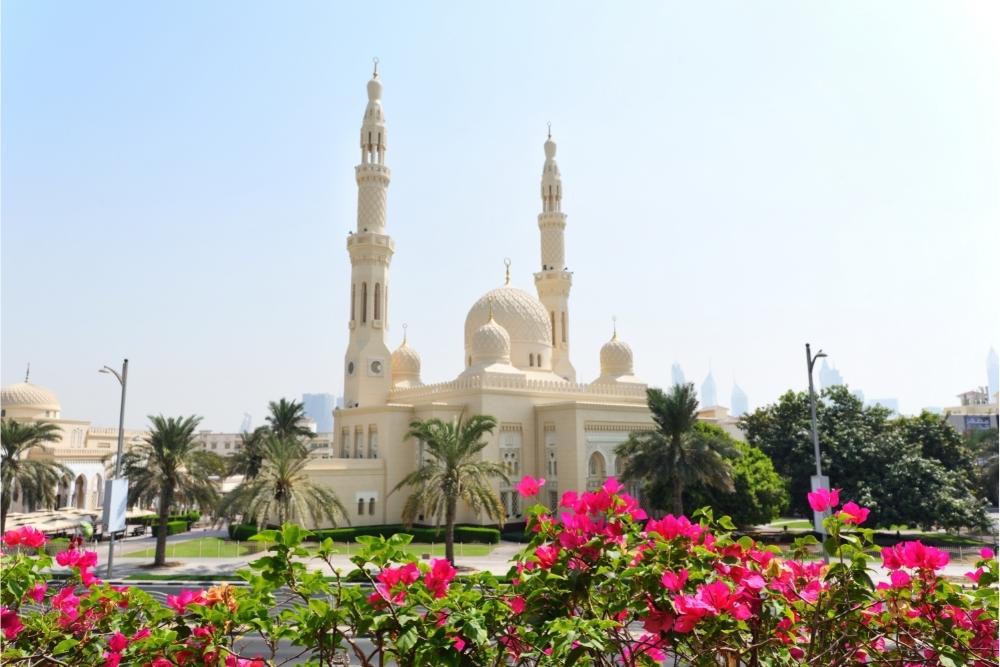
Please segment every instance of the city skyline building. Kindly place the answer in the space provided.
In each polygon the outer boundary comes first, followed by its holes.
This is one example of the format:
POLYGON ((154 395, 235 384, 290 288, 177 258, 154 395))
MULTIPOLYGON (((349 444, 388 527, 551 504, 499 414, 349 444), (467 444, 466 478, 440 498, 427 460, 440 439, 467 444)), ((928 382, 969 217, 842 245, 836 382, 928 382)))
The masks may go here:
POLYGON ((685 375, 679 363, 675 361, 672 365, 671 372, 672 383, 674 386, 683 385, 686 383, 685 375))
POLYGON ((834 386, 845 384, 841 374, 836 368, 829 365, 824 357, 819 372, 819 384, 821 390, 834 386))
POLYGON ((702 384, 701 388, 700 401, 701 406, 705 408, 712 407, 718 405, 716 385, 711 369, 702 384))
POLYGON ((734 382, 731 395, 731 403, 730 414, 735 417, 739 417, 749 412, 749 408, 748 397, 745 391, 739 385, 734 382))
POLYGON ((316 425, 316 432, 321 433, 328 433, 333 431, 333 411, 337 404, 337 399, 333 394, 327 393, 302 393, 302 401, 306 415, 314 421, 316 425))

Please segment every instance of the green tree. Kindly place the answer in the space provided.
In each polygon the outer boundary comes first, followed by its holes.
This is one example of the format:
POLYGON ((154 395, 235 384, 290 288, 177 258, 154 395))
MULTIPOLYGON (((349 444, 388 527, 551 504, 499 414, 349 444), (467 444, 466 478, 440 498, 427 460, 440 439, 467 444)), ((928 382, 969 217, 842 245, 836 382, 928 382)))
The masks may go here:
POLYGON ((335 525, 339 519, 347 520, 347 512, 335 494, 325 487, 312 482, 305 470, 309 457, 306 448, 300 442, 284 440, 274 434, 267 434, 258 442, 261 464, 256 474, 247 478, 223 498, 218 507, 218 515, 233 519, 242 514, 242 521, 259 525, 273 523, 280 526, 287 522, 304 522, 308 518, 314 526, 319 526, 324 519, 335 525))
POLYGON ((56 500, 56 490, 61 483, 69 483, 73 475, 67 467, 49 458, 28 458, 29 451, 46 443, 58 442, 61 438, 59 426, 48 422, 24 423, 6 419, 0 422, 0 507, 0 535, 6 530, 6 519, 13 500, 15 489, 19 490, 23 502, 31 508, 38 505, 51 506, 56 500))
POLYGON ((651 431, 631 434, 627 441, 618 446, 616 453, 624 459, 621 481, 640 484, 642 498, 648 509, 655 511, 665 509, 678 516, 684 512, 683 494, 686 487, 697 484, 730 493, 734 490, 731 472, 727 459, 739 455, 728 439, 715 432, 696 428, 698 403, 694 385, 675 385, 668 394, 657 388, 647 388, 647 402, 657 429, 651 431))
POLYGON ((202 451, 196 439, 196 430, 201 419, 196 416, 169 418, 161 416, 149 416, 152 428, 145 441, 124 454, 122 458, 122 471, 129 481, 129 504, 142 503, 147 505, 158 500, 158 524, 154 566, 165 565, 168 517, 176 503, 207 509, 214 507, 218 499, 217 482, 213 475, 218 467, 211 453, 202 451))
MULTIPOLYGON (((842 497, 870 507, 869 525, 886 527, 900 522, 912 525, 953 527, 963 522, 970 526, 979 525, 985 518, 981 503, 971 491, 968 470, 951 470, 941 461, 958 462, 965 460, 965 455, 953 448, 955 439, 933 415, 891 420, 889 410, 878 406, 866 406, 843 385, 822 390, 817 406, 818 429, 824 474, 830 477, 832 486, 842 489, 842 497)), ((749 443, 766 453, 789 486, 792 510, 799 516, 811 516, 807 500, 811 475, 815 474, 813 447, 811 442, 808 393, 787 391, 776 403, 759 409, 743 417, 740 423, 749 443)))
POLYGON ((733 438, 717 425, 699 422, 694 429, 728 440, 731 447, 738 455, 734 457, 727 457, 733 481, 733 492, 729 493, 701 484, 694 484, 686 489, 684 495, 684 506, 690 508, 708 506, 712 508, 716 516, 729 515, 738 526, 743 527, 768 523, 781 515, 788 505, 789 499, 785 482, 775 470, 770 458, 757 448, 733 438))
POLYGON ((495 480, 509 481, 501 463, 481 460, 480 454, 487 444, 482 438, 494 430, 496 422, 492 416, 475 415, 465 421, 460 418, 452 422, 444 422, 438 418, 412 422, 407 436, 423 444, 422 459, 416 470, 407 475, 390 493, 395 492, 405 487, 413 488, 404 505, 402 516, 404 523, 410 527, 421 513, 445 521, 445 550, 448 561, 454 564, 454 530, 459 499, 463 501, 476 513, 483 512, 502 526, 506 513, 493 485, 495 480))
POLYGON ((272 401, 268 404, 269 415, 265 419, 271 432, 283 440, 296 440, 300 438, 308 438, 313 435, 312 431, 305 425, 306 415, 303 403, 282 398, 278 402, 272 401))
POLYGON ((998 464, 998 429, 989 429, 987 430, 972 430, 965 434, 963 439, 974 460, 974 485, 977 495, 987 499, 990 505, 995 506, 999 504, 998 497, 998 486, 997 482, 1000 471, 998 464))
POLYGON ((228 459, 227 475, 240 475, 246 480, 255 478, 259 473, 264 462, 263 445, 268 436, 269 428, 262 426, 250 432, 245 432, 240 434, 241 441, 239 450, 232 454, 228 459))
POLYGON ((966 472, 971 475, 973 468, 973 454, 959 432, 947 422, 946 418, 923 410, 920 415, 909 417, 901 417, 893 421, 904 443, 918 444, 920 448, 920 455, 924 458, 937 460, 948 469, 966 472))

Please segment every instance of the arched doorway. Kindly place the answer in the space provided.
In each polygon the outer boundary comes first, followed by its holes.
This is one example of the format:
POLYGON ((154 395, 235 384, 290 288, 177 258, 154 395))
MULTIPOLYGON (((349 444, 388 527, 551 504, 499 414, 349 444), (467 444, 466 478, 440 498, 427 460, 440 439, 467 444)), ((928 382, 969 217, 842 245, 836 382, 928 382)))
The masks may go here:
POLYGON ((86 496, 87 482, 86 477, 81 473, 76 479, 74 485, 73 501, 72 505, 78 509, 86 509, 86 496))
POLYGON ((587 486, 588 490, 594 490, 600 487, 605 481, 607 477, 607 468, 604 456, 599 452, 594 451, 590 457, 588 464, 588 475, 587 486))
POLYGON ((93 502, 92 507, 98 507, 102 506, 103 496, 103 480, 102 475, 98 473, 99 474, 95 474, 94 484, 94 488, 92 492, 93 502))

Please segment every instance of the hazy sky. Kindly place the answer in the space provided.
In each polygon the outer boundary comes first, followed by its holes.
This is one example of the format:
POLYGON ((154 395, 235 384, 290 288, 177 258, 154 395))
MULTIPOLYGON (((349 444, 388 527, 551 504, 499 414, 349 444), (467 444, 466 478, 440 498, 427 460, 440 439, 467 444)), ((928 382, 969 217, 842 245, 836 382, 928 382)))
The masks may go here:
POLYGON ((268 400, 311 392, 341 393, 349 295, 346 234, 355 225, 357 140, 373 55, 380 58, 389 136, 389 232, 394 238, 391 348, 408 322, 409 341, 422 355, 424 382, 445 381, 462 370, 464 314, 479 295, 503 281, 503 257, 513 258, 513 284, 534 292, 531 272, 540 268, 537 216, 546 121, 552 121, 564 183, 567 263, 575 275, 571 303, 572 359, 583 381, 598 375, 598 349, 610 336, 612 314, 634 351, 637 374, 651 384, 667 385, 674 360, 699 387, 711 367, 726 405, 734 378, 757 406, 806 383, 803 343, 824 348, 849 385, 872 397, 898 397, 905 412, 955 403, 955 394, 985 382, 985 356, 1000 337, 997 251, 1000 233, 1000 3, 986 2, 553 3, 63 2, 5 0, 2 17, 2 382, 19 382, 30 360, 33 381, 58 393, 65 416, 113 426, 117 419, 118 385, 96 368, 131 358, 127 425, 140 428, 151 413, 204 415, 204 427, 235 431, 247 411, 260 423, 268 400))

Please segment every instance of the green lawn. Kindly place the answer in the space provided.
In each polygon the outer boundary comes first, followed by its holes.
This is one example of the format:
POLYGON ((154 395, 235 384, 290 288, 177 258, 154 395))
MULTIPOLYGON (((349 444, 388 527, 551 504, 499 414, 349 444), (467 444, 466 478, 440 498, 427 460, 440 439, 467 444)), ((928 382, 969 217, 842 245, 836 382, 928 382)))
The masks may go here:
MULTIPOLYGON (((236 542, 213 537, 205 537, 194 539, 167 543, 167 558, 234 558, 259 553, 267 549, 263 542, 236 542)), ((412 543, 403 548, 409 553, 418 557, 424 554, 429 554, 434 557, 444 556, 444 543, 432 544, 412 543)), ((475 544, 455 544, 456 557, 471 556, 484 556, 492 553, 493 545, 475 544)), ((125 552, 122 557, 131 558, 153 558, 155 550, 152 546, 148 548, 125 552)), ((336 543, 338 553, 350 555, 357 553, 361 545, 354 543, 336 543)), ((307 543, 306 547, 315 550, 316 545, 307 543)))
POLYGON ((789 530, 811 530, 813 526, 811 521, 807 519, 787 518, 780 518, 769 523, 769 526, 779 528, 786 528, 789 530))
MULTIPOLYGON (((213 537, 206 537, 167 543, 167 558, 233 558, 264 551, 263 543, 251 542, 235 542, 213 537)), ((131 558, 154 558, 155 547, 125 552, 122 557, 131 558)))

